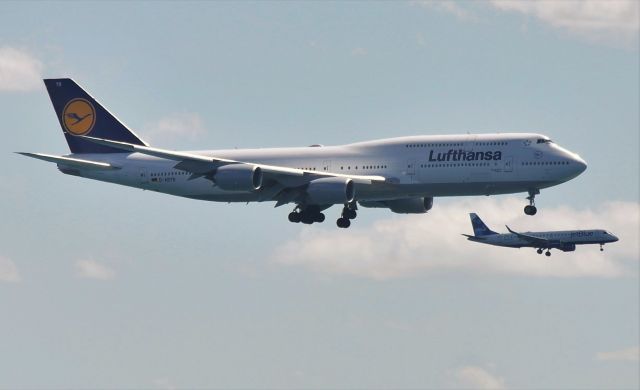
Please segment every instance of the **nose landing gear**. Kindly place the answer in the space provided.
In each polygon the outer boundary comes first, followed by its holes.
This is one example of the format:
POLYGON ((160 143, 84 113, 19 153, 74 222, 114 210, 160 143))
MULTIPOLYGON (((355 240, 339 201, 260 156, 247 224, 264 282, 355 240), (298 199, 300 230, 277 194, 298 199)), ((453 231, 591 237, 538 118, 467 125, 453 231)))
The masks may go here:
POLYGON ((605 244, 601 243, 600 244, 600 250, 601 252, 604 251, 603 245, 605 244))
POLYGON ((525 206, 524 209, 524 213, 527 215, 533 216, 537 213, 537 209, 535 206, 535 195, 539 194, 541 192, 537 189, 530 189, 528 192, 529 196, 525 199, 529 199, 529 205, 525 206))

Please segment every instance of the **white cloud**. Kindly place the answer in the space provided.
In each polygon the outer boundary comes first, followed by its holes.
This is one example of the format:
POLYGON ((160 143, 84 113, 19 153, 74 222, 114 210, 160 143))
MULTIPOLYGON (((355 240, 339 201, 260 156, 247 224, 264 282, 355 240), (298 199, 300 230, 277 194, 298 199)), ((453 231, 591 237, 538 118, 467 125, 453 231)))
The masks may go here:
POLYGON ((505 382, 503 378, 493 375, 481 367, 473 366, 466 366, 457 370, 456 374, 457 386, 468 389, 505 389, 505 382))
POLYGON ((628 43, 637 40, 639 28, 639 2, 635 0, 610 0, 598 1, 594 0, 534 1, 491 0, 490 4, 496 8, 503 11, 517 12, 526 15, 531 15, 553 26, 592 40, 605 40, 616 43, 628 43), (627 42, 619 42, 620 39, 627 42))
MULTIPOLYGON (((439 204, 436 197, 434 208, 428 213, 421 215, 396 215, 376 222, 369 226, 359 226, 357 219, 349 230, 337 229, 329 217, 332 210, 327 211, 328 227, 318 225, 302 226, 299 235, 277 247, 272 255, 273 261, 282 264, 303 266, 322 273, 351 275, 379 280, 447 271, 475 273, 521 275, 543 277, 619 277, 636 275, 639 255, 638 245, 640 204, 631 202, 613 202, 599 205, 596 210, 575 209, 567 206, 550 207, 540 204, 538 215, 531 217, 522 214, 523 199, 507 198, 479 198, 475 197, 439 204), (604 252, 600 252, 597 245, 579 246, 575 252, 554 251, 550 258, 539 255, 531 248, 516 249, 495 247, 467 241, 460 233, 472 234, 468 212, 477 212, 492 229, 503 233, 505 223, 515 230, 524 231, 599 228, 610 230, 620 238, 619 242, 607 245, 604 252)), ((373 212, 369 209, 360 208, 360 213, 373 212)))
POLYGON ((632 347, 615 351, 605 352, 600 352, 596 355, 597 360, 606 361, 638 361, 640 357, 640 347, 636 346, 637 347, 632 347))
POLYGON ((145 138, 152 139, 155 141, 159 140, 166 141, 170 141, 178 139, 187 138, 193 140, 206 133, 202 118, 197 113, 185 112, 180 112, 171 114, 162 118, 155 122, 143 126, 142 132, 145 138))
POLYGON ((172 390, 176 389, 176 385, 175 387, 170 380, 166 378, 159 378, 153 381, 156 387, 160 389, 167 390, 172 390))
POLYGON ((81 278, 97 279, 102 280, 107 280, 115 278, 115 271, 102 264, 99 263, 93 260, 80 260, 75 263, 76 271, 77 276, 81 278))
POLYGON ((41 84, 43 65, 39 60, 31 55, 26 51, 3 45, 0 49, 0 91, 29 91, 39 89, 41 84))
POLYGON ((462 3, 451 0, 427 1, 418 1, 414 3, 421 5, 422 7, 429 8, 439 11, 451 14, 461 21, 477 21, 478 17, 467 8, 460 5, 462 3))
POLYGON ((352 56, 359 57, 366 56, 368 53, 366 49, 361 47, 357 47, 353 49, 352 48, 351 54, 352 56))
POLYGON ((10 259, 0 256, 0 282, 4 282, 15 283, 20 282, 21 279, 17 268, 15 264, 10 259))

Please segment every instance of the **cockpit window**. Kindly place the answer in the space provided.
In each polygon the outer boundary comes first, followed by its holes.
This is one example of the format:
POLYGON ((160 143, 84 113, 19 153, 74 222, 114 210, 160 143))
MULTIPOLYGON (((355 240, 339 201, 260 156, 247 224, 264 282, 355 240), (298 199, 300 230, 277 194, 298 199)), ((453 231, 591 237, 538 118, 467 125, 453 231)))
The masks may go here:
POLYGON ((551 143, 553 142, 549 139, 538 139, 537 142, 537 144, 544 144, 542 143, 547 144, 551 143))

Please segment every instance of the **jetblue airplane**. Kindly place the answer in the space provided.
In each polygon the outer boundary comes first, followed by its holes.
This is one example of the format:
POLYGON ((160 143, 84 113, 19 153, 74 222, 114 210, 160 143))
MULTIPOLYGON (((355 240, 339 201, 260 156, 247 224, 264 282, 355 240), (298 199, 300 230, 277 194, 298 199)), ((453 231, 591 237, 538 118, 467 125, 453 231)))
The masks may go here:
POLYGON ((151 147, 70 78, 44 80, 57 117, 71 152, 62 156, 38 153, 20 153, 26 156, 55 163, 62 173, 195 199, 224 202, 275 202, 275 207, 291 203, 296 205, 288 217, 290 221, 308 224, 325 221, 323 211, 334 205, 344 206, 336 224, 342 228, 349 227, 358 207, 386 208, 397 213, 424 213, 431 209, 434 197, 506 194, 527 192, 529 203, 523 210, 528 215, 536 214, 534 199, 541 189, 557 185, 577 177, 586 169, 587 163, 576 154, 551 141, 547 136, 530 133, 518 133, 412 136, 368 141, 338 146, 313 145, 306 147, 196 151, 173 151, 151 147))
POLYGON ((527 247, 537 248, 537 253, 541 255, 546 248, 545 256, 551 256, 550 249, 558 249, 564 252, 575 251, 576 245, 599 244, 602 252, 604 243, 611 243, 619 240, 616 236, 604 230, 579 230, 557 231, 533 232, 518 233, 506 226, 510 233, 504 234, 497 233, 488 228, 476 213, 470 213, 471 222, 474 230, 474 236, 463 234, 470 241, 497 246, 516 248, 527 247))

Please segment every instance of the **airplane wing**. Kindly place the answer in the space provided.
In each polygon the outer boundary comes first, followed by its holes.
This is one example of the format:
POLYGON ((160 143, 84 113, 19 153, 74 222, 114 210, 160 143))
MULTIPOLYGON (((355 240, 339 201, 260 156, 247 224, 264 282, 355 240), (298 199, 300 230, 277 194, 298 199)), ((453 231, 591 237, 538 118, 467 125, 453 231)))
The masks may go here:
POLYGON ((536 246, 546 248, 552 248, 562 244, 562 242, 557 240, 550 240, 530 235, 516 232, 509 228, 509 226, 505 225, 509 232, 514 234, 518 237, 527 241, 536 246))
POLYGON ((20 152, 16 152, 19 154, 30 157, 71 167, 86 169, 103 170, 107 170, 120 169, 122 168, 106 163, 61 156, 50 155, 46 154, 36 153, 20 152))
MULTIPOLYGON (((386 182, 386 178, 382 176, 372 175, 348 175, 325 172, 304 170, 293 168, 219 158, 215 157, 210 157, 189 153, 173 151, 121 142, 85 136, 79 136, 79 137, 95 143, 126 151, 139 153, 177 161, 179 162, 174 168, 194 173, 197 176, 203 176, 221 166, 229 164, 245 164, 260 167, 265 174, 280 175, 292 177, 312 177, 313 179, 321 177, 339 177, 348 178, 358 182, 370 183, 377 182, 383 183, 386 182)), ((304 180, 301 182, 308 182, 308 180, 304 180)))
POLYGON ((208 177, 222 166, 232 164, 242 164, 259 167, 262 171, 265 179, 277 184, 272 192, 272 197, 278 201, 277 206, 283 204, 294 201, 300 194, 296 188, 303 186, 316 179, 331 177, 350 179, 359 184, 381 184, 387 182, 386 177, 375 175, 349 175, 326 172, 305 170, 293 168, 213 157, 174 151, 93 137, 78 136, 88 141, 120 150, 139 153, 176 161, 178 161, 174 168, 192 173, 189 179, 201 177, 208 177))

